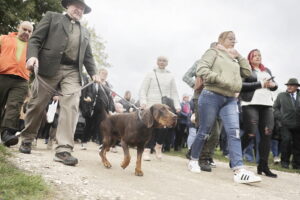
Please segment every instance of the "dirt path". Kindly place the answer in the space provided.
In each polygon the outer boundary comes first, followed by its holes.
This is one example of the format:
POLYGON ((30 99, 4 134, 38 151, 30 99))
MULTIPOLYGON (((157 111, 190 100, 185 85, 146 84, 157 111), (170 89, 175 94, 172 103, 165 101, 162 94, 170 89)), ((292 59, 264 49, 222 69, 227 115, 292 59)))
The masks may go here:
MULTIPOLYGON (((104 168, 98 155, 98 149, 96 145, 92 143, 88 143, 88 150, 84 151, 79 149, 79 145, 76 145, 73 155, 79 159, 79 164, 75 167, 70 167, 53 161, 54 151, 46 150, 46 146, 40 140, 37 145, 37 149, 32 151, 32 154, 27 155, 18 153, 17 147, 12 148, 15 156, 11 160, 17 164, 20 168, 43 176, 45 180, 53 186, 56 191, 54 195, 53 199, 76 200, 154 200, 158 199, 171 200, 203 200, 218 199, 227 200, 241 199, 250 200, 254 199, 273 200, 279 200, 283 199, 292 200, 300 200, 300 175, 281 172, 276 172, 280 177, 276 179, 269 178, 262 176, 263 182, 250 185, 236 184, 233 181, 233 175, 227 163, 217 162, 217 167, 211 173, 203 172, 200 174, 192 174, 187 169, 187 160, 182 158, 164 155, 162 162, 154 158, 151 162, 143 162, 144 177, 138 177, 134 175, 135 159, 136 151, 131 149, 132 161, 127 169, 123 170, 120 166, 123 154, 121 148, 118 146, 118 153, 108 153, 108 158, 114 166, 110 169, 104 168)), ((255 170, 254 166, 249 169, 255 170)))

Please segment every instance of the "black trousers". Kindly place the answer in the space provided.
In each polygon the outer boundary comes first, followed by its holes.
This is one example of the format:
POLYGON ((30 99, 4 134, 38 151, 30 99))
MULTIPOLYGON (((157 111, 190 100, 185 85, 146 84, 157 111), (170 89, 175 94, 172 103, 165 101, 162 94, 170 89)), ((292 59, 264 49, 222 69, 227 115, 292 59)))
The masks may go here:
POLYGON ((272 132, 274 127, 274 121, 273 110, 271 106, 257 105, 250 105, 248 106, 243 106, 242 108, 242 112, 244 128, 245 133, 241 139, 242 143, 242 149, 244 150, 249 144, 251 140, 251 138, 255 138, 255 135, 258 131, 260 135, 259 152, 260 159, 260 163, 262 162, 267 164, 270 150, 272 132))
POLYGON ((85 118, 86 122, 85 129, 84 127, 84 132, 82 140, 82 143, 85 143, 92 139, 92 138, 98 140, 98 141, 101 145, 102 141, 102 137, 100 133, 100 124, 103 119, 103 112, 105 112, 104 110, 100 110, 96 105, 92 116, 87 118, 85 118))
POLYGON ((300 128, 292 128, 282 127, 281 132, 281 142, 280 146, 281 150, 281 162, 283 162, 289 164, 290 162, 291 155, 293 155, 293 159, 292 164, 293 166, 300 167, 300 128))
POLYGON ((184 143, 183 139, 185 135, 185 131, 187 127, 186 124, 178 123, 176 128, 176 132, 174 145, 174 149, 176 150, 180 150, 183 145, 183 141, 184 143))
POLYGON ((145 148, 154 148, 156 144, 157 143, 161 145, 164 144, 165 140, 168 136, 169 130, 169 128, 156 128, 152 130, 154 131, 153 132, 151 140, 146 144, 145 148))
POLYGON ((19 120, 21 108, 24 102, 26 96, 28 92, 28 81, 20 77, 11 75, 0 74, 0 130, 2 133, 2 130, 6 128, 11 129, 16 132, 19 128, 19 120))

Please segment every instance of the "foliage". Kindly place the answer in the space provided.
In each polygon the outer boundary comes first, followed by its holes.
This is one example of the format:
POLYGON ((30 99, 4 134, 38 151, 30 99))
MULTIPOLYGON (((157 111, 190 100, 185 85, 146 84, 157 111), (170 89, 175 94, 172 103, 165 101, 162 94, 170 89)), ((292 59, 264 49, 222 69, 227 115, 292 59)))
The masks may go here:
POLYGON ((20 21, 29 21, 37 24, 46 12, 49 11, 62 12, 63 8, 61 5, 61 0, 0 0, 0 35, 15 31, 20 21))
POLYGON ((11 164, 7 159, 8 156, 11 156, 11 153, 7 151, 6 147, 0 144, 0 199, 6 200, 15 199, 25 200, 42 199, 50 194, 46 184, 40 176, 28 175, 11 164))
POLYGON ((93 54, 96 64, 97 67, 110 67, 110 65, 107 61, 108 56, 106 52, 105 51, 105 47, 103 39, 98 35, 97 34, 95 28, 88 25, 87 21, 83 21, 82 24, 84 26, 87 28, 89 32, 91 37, 90 42, 93 54))
MULTIPOLYGON (((61 13, 63 11, 63 7, 61 5, 61 0, 0 0, 0 35, 15 31, 20 21, 28 21, 32 22, 36 24, 40 21, 44 14, 48 11, 53 11, 61 13)), ((104 50, 105 50, 105 46, 102 38, 96 34, 94 27, 89 27, 87 22, 83 20, 83 25, 88 29, 91 35, 91 45, 95 61, 98 67, 110 67, 109 63, 107 63, 107 55, 104 50)))

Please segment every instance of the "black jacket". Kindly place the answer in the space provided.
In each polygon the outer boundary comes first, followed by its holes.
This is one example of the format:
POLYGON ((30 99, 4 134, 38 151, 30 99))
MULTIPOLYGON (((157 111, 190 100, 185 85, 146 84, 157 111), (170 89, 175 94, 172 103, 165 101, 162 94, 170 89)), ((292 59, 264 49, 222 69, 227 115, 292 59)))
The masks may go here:
POLYGON ((91 117, 94 112, 101 112, 105 110, 108 113, 110 111, 114 112, 115 110, 114 102, 110 91, 107 87, 110 88, 112 87, 106 82, 105 87, 98 85, 98 91, 97 91, 95 83, 89 86, 83 90, 81 95, 80 102, 80 107, 82 114, 85 118, 90 117, 91 117), (91 97, 91 102, 88 102, 84 101, 84 98, 88 98, 86 97, 91 97))
MULTIPOLYGON (((262 88, 261 82, 257 80, 257 75, 255 70, 252 70, 252 74, 251 76, 244 79, 242 85, 242 87, 240 95, 240 99, 243 101, 249 102, 252 100, 255 90, 258 89, 262 88)), ((278 90, 276 89, 278 88, 277 83, 275 87, 270 89, 272 91, 278 90)), ((266 69, 267 73, 269 73, 271 77, 272 75, 271 71, 267 68, 266 69)))
POLYGON ((283 93, 278 94, 277 98, 275 101, 273 106, 274 110, 274 115, 276 119, 280 121, 282 126, 289 128, 300 128, 300 92, 298 89, 297 92, 296 104, 294 105, 292 101, 290 93, 286 92, 281 92, 283 93))

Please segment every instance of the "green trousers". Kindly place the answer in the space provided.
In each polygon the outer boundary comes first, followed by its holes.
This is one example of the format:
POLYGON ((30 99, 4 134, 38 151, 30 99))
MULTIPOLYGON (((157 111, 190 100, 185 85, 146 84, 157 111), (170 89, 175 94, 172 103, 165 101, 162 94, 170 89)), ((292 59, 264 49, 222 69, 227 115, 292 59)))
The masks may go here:
POLYGON ((21 108, 24 102, 25 98, 28 93, 28 81, 22 78, 17 76, 0 74, 0 123, 1 121, 0 131, 2 132, 4 128, 7 128, 12 129, 17 131, 19 128, 19 120, 21 108))

